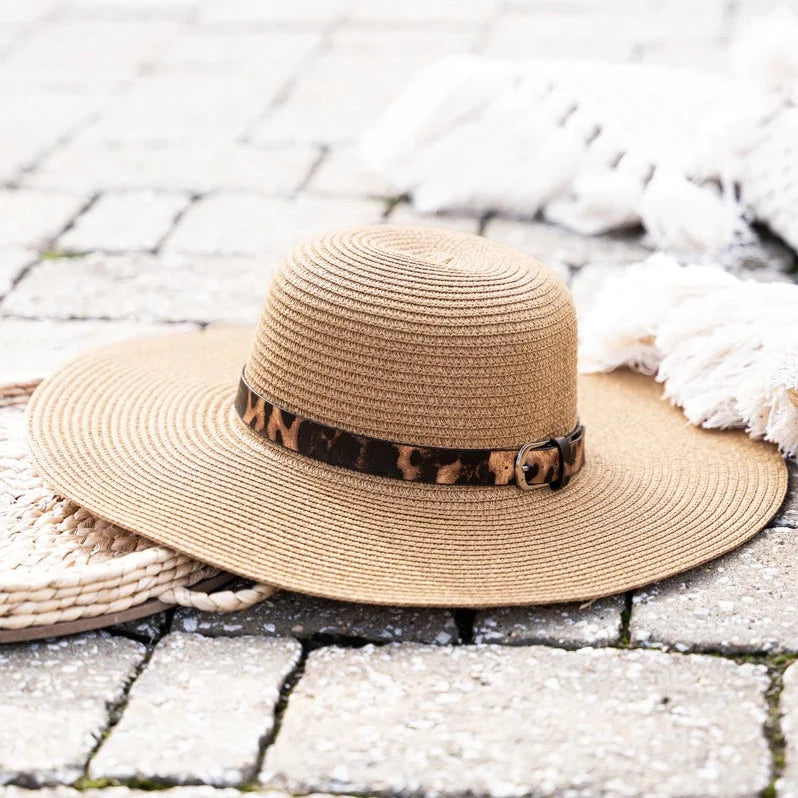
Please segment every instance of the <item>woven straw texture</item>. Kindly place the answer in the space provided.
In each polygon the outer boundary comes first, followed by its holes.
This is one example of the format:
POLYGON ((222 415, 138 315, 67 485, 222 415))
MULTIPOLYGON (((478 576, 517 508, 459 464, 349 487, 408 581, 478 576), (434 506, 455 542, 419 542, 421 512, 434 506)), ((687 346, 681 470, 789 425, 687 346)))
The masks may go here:
POLYGON ((96 517, 67 499, 60 498, 44 487, 24 449, 24 409, 35 384, 0 387, 0 530, 0 630, 14 630, 71 623, 82 619, 95 618, 121 613, 155 599, 167 603, 181 603, 211 609, 233 609, 229 596, 242 600, 241 593, 208 594, 187 590, 187 586, 218 575, 219 570, 177 552, 155 544, 96 517))
POLYGON ((572 300, 565 286, 530 256, 475 236, 445 236, 443 246, 425 229, 399 229, 385 226, 329 235, 296 248, 278 270, 265 304, 247 367, 247 378, 254 389, 281 407, 331 425, 378 438, 436 446, 476 448, 507 448, 555 434, 566 434, 576 425, 576 332, 572 300), (521 402, 507 402, 506 385, 524 396, 521 402))
POLYGON ((77 359, 41 385, 30 404, 29 438, 35 458, 50 485, 106 519, 218 566, 284 588, 333 598, 376 603, 470 606, 537 603, 585 599, 629 589, 692 567, 732 549, 764 527, 779 507, 787 487, 786 469, 775 448, 734 432, 713 432, 687 427, 680 412, 661 400, 661 388, 651 379, 627 372, 579 377, 578 411, 587 429, 587 466, 563 491, 411 484, 326 466, 254 436, 236 416, 232 404, 242 363, 247 362, 247 376, 260 390, 318 420, 355 431, 422 445, 509 446, 571 428, 576 411, 575 322, 570 296, 556 278, 529 257, 476 238, 443 231, 374 227, 328 235, 293 251, 279 268, 255 337, 250 330, 215 330, 114 345, 77 359))

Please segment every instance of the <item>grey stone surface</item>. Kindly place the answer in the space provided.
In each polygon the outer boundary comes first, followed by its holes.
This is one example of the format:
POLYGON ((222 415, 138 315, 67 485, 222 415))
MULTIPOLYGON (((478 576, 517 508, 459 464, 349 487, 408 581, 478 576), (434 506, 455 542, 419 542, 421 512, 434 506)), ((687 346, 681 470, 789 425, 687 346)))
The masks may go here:
POLYGON ((472 216, 457 216, 446 214, 422 214, 415 212, 408 203, 401 203, 393 208, 387 220, 391 224, 417 226, 433 226, 471 234, 478 234, 480 226, 480 218, 472 216))
POLYGON ((488 221, 484 231, 485 236, 529 252, 566 279, 571 271, 580 269, 588 264, 609 265, 623 265, 641 260, 651 254, 642 244, 638 235, 618 235, 595 237, 587 237, 569 231, 559 226, 539 221, 527 222, 502 218, 495 218, 488 221))
POLYGON ((185 215, 167 241, 165 250, 173 252, 214 255, 255 255, 274 263, 292 247, 311 236, 331 228, 378 222, 385 208, 378 201, 331 199, 316 197, 308 197, 292 200, 241 193, 237 194, 227 193, 212 196, 193 205, 185 215))
MULTIPOLYGON (((34 793, 27 789, 16 786, 0 787, 0 798, 35 798, 70 798, 141 798, 152 797, 152 790, 136 789, 121 786, 115 787, 80 789, 64 786, 54 786, 41 788, 34 793)), ((240 798, 241 792, 231 788, 217 788, 207 785, 195 785, 175 787, 158 791, 158 795, 164 798, 240 798)), ((285 794, 274 792, 263 798, 276 798, 281 797, 285 794)))
POLYGON ((550 6, 534 8, 534 14, 510 12, 501 16, 480 43, 480 53, 495 59, 505 58, 518 59, 529 58, 531 53, 540 58, 595 58, 605 61, 624 62, 633 56, 633 43, 617 29, 625 27, 625 20, 608 14, 606 19, 597 19, 591 14, 567 15, 550 6))
POLYGON ((4 219, 0 232, 0 247, 20 247, 35 248, 44 246, 64 228, 79 212, 87 198, 80 195, 20 189, 18 190, 0 190, 0 218, 4 219))
POLYGON ((85 256, 45 260, 31 269, 0 307, 3 313, 29 317, 41 317, 53 319, 135 319, 151 321, 187 321, 200 322, 223 321, 238 323, 255 322, 260 310, 276 259, 229 256, 207 257, 171 253, 160 255, 138 254, 113 255, 93 253, 85 256))
POLYGON ((355 145, 335 147, 326 152, 307 183, 306 190, 311 193, 328 196, 389 197, 395 193, 384 181, 368 169, 362 162, 355 145))
POLYGON ((734 653, 755 651, 798 652, 798 616, 794 610, 798 590, 798 533, 793 529, 775 528, 762 532, 738 550, 687 573, 653 585, 635 594, 630 628, 632 644, 673 647, 678 650, 708 650, 734 653))
POLYGON ((4 78, 34 83, 58 83, 67 85, 111 89, 123 81, 132 79, 146 63, 154 57, 177 31, 177 22, 164 20, 121 19, 67 19, 51 20, 51 24, 37 24, 10 53, 3 63, 4 78))
POLYGON ((243 74, 260 85, 273 85, 307 59, 322 42, 322 33, 307 26, 247 25, 234 29, 191 24, 184 27, 160 56, 158 62, 163 71, 222 75, 231 80, 240 80, 243 74))
POLYGON ((78 251, 102 250, 113 251, 153 250, 171 229, 178 214, 188 206, 189 198, 187 194, 174 192, 135 191, 110 193, 102 196, 77 221, 74 226, 58 239, 57 248, 78 251))
POLYGON ((326 25, 345 16, 350 4, 349 0, 303 0, 291 3, 264 3, 259 0, 242 0, 232 3, 227 0, 210 0, 202 4, 199 18, 202 23, 221 26, 227 25, 246 26, 265 24, 298 24, 319 26, 326 25))
POLYGON ((200 70, 190 71, 164 69, 146 72, 109 102, 103 113, 74 137, 74 144, 79 147, 161 143, 171 145, 199 146, 204 142, 236 141, 258 117, 276 94, 287 76, 285 70, 265 70, 254 80, 230 80, 228 76, 200 70))
POLYGON ((783 678, 783 689, 780 696, 781 730, 786 742, 786 748, 785 752, 786 764, 782 775, 777 784, 777 795, 782 796, 798 796, 798 665, 794 664, 786 669, 783 678))
POLYGON ((639 47, 640 62, 647 63, 694 69, 723 75, 728 74, 729 58, 727 49, 720 40, 708 41, 680 41, 678 45, 674 46, 674 40, 663 42, 657 42, 639 47))
POLYGON ((45 189, 59 188, 77 190, 137 189, 180 190, 206 193, 223 190, 247 190, 267 194, 287 194, 296 190, 307 175, 319 155, 318 149, 309 145, 260 147, 240 143, 211 145, 205 144, 175 144, 152 147, 140 141, 114 145, 73 144, 53 152, 42 160, 37 167, 23 178, 24 184, 45 189))
POLYGON ((125 712, 90 764, 89 774, 92 778, 145 779, 170 783, 201 782, 220 786, 237 784, 250 778, 256 765, 261 739, 270 733, 274 722, 273 713, 282 683, 300 658, 300 645, 294 640, 271 640, 261 637, 215 638, 175 633, 167 636, 159 643, 148 666, 133 686, 125 712))
POLYGON ((39 257, 34 250, 30 250, 19 247, 7 247, 5 248, 0 248, 0 299, 11 290, 13 284, 25 268, 35 261, 39 257))
POLYGON ((482 43, 481 52, 496 58, 529 58, 531 53, 537 58, 586 58, 620 62, 637 59, 641 51, 658 45, 672 53, 674 62, 683 65, 690 62, 678 58, 679 51, 688 43, 715 49, 722 43, 727 9, 719 2, 707 1, 690 5, 690 26, 683 26, 680 11, 686 13, 687 6, 667 2, 655 5, 621 2, 594 4, 554 4, 517 2, 492 25, 482 43))
POLYGON ((357 0, 352 6, 349 12, 349 19, 356 24, 383 25, 387 27, 404 24, 425 27, 458 28, 475 26, 486 23, 500 7, 502 0, 471 0, 454 4, 447 0, 406 0, 402 3, 376 2, 369 0, 357 0))
POLYGON ((252 129, 252 140, 257 143, 277 143, 287 141, 300 141, 325 144, 354 143, 365 127, 381 113, 417 71, 426 65, 448 54, 467 52, 478 35, 475 31, 430 28, 378 27, 364 25, 343 27, 335 31, 327 48, 311 63, 284 102, 276 105, 266 113, 252 129), (379 81, 371 78, 379 74, 379 81))
POLYGON ((573 648, 589 645, 594 647, 619 643, 621 628, 621 615, 625 603, 623 595, 598 600, 587 605, 566 604, 532 607, 509 607, 485 610, 478 613, 474 623, 474 642, 479 643, 493 643, 515 645, 543 644, 573 648))
POLYGON ((127 682, 133 677, 145 654, 145 648, 142 644, 119 637, 90 634, 51 642, 12 645, 0 647, 0 783, 11 781, 32 785, 56 781, 69 782, 80 776, 91 753, 109 723, 109 709, 122 699, 127 682))
POLYGON ((4 354, 0 362, 0 383, 22 382, 42 378, 77 355, 102 345, 136 337, 173 334, 197 328, 193 324, 159 324, 113 321, 56 321, 7 319, 0 318, 0 350, 4 354))
POLYGON ((396 608, 344 603, 280 591, 270 598, 247 610, 230 614, 207 613, 186 609, 178 609, 173 620, 173 629, 188 632, 199 632, 206 635, 246 635, 250 634, 306 638, 315 635, 326 635, 358 638, 376 642, 399 642, 406 641, 441 644, 450 644, 458 641, 458 631, 451 612, 441 609, 396 608))
POLYGON ((794 460, 788 461, 789 483, 788 492, 784 502, 772 524, 774 526, 780 526, 794 528, 798 528, 798 463, 794 460))
POLYGON ((58 17, 70 19, 89 19, 107 16, 111 8, 138 19, 149 20, 158 19, 171 19, 185 21, 191 20, 191 13, 196 4, 196 0, 122 0, 118 2, 111 0, 71 0, 67 3, 56 7, 58 17))
POLYGON ((140 619, 128 621, 109 628, 110 633, 121 634, 149 644, 157 640, 168 631, 170 624, 170 614, 166 611, 140 619))
POLYGON ((357 650, 328 648, 310 654, 305 673, 290 698, 277 740, 267 751, 262 781, 298 794, 319 789, 341 792, 429 795, 576 795, 701 796, 755 795, 769 783, 770 754, 761 730, 766 711, 763 693, 768 681, 763 667, 704 656, 671 655, 660 652, 584 649, 574 652, 541 647, 423 647, 410 644, 357 650))

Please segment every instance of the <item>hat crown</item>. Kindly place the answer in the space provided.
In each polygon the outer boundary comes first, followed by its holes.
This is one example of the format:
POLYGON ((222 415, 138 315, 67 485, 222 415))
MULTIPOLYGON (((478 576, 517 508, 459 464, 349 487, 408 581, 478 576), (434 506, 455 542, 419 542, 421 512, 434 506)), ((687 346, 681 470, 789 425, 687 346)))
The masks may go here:
POLYGON ((559 278, 529 255, 483 238, 431 228, 382 226, 354 228, 313 239, 292 250, 278 267, 268 293, 246 369, 247 379, 256 391, 287 411, 357 434, 418 445, 469 448, 506 448, 570 432, 576 421, 576 318, 571 295, 559 278))

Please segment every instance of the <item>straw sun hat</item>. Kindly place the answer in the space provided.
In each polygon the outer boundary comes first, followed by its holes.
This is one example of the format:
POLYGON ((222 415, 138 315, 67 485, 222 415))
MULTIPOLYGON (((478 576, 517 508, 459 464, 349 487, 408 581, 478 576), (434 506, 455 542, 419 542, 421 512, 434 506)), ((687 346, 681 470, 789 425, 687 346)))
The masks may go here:
POLYGON ((784 499, 787 469, 775 448, 738 433, 691 428, 651 379, 628 372, 577 377, 577 330, 573 302, 565 286, 533 257, 481 238, 439 230, 374 226, 327 234, 294 249, 276 271, 257 329, 218 329, 113 345, 78 358, 39 386, 28 409, 28 435, 33 458, 52 489, 104 519, 211 565, 278 587, 337 599, 409 605, 485 606, 582 600, 623 591, 698 565, 735 547, 764 527, 784 499))

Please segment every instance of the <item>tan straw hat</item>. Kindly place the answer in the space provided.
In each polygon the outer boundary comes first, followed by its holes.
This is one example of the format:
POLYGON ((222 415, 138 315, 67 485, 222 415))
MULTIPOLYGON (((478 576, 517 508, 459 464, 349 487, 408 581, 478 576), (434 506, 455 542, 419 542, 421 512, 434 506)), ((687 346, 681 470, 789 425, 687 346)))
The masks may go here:
POLYGON ((529 255, 477 237, 438 230, 374 226, 327 234, 294 249, 277 269, 257 330, 219 329, 114 345, 81 357, 40 385, 28 413, 30 449, 49 486, 104 519, 221 568, 283 588, 332 598, 374 603, 469 606, 539 603, 587 599, 623 591, 693 567, 734 548, 764 527, 783 501, 787 471, 776 449, 737 432, 711 432, 690 427, 652 379, 628 372, 576 377, 577 330, 573 303, 566 286, 529 255))

